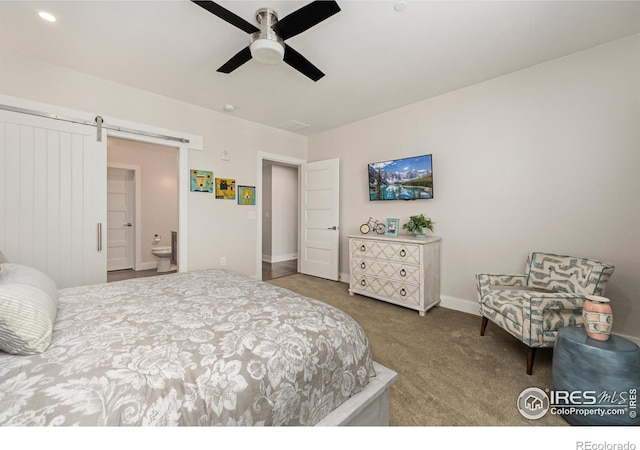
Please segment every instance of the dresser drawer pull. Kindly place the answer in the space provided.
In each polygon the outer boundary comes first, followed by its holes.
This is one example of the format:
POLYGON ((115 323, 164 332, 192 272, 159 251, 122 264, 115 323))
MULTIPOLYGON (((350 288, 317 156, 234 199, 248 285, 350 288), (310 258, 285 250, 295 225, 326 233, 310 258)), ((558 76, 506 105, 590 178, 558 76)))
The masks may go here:
POLYGON ((400 295, 404 297, 404 295, 405 297, 407 293, 405 289, 405 288, 402 288, 400 291, 400 295))
POLYGON ((365 262, 362 262, 360 266, 362 269, 366 269, 366 265, 365 262))
POLYGON ((401 269, 400 274, 400 276, 405 277, 406 275, 406 271, 403 267, 403 269, 401 269))
POLYGON ((402 249, 399 253, 401 257, 405 257, 406 255, 406 250, 404 249, 402 249))
POLYGON ((362 252, 366 251, 366 247, 363 243, 360 248, 360 249, 362 252))
POLYGON ((362 286, 366 286, 366 282, 365 279, 362 279, 360 283, 362 286))

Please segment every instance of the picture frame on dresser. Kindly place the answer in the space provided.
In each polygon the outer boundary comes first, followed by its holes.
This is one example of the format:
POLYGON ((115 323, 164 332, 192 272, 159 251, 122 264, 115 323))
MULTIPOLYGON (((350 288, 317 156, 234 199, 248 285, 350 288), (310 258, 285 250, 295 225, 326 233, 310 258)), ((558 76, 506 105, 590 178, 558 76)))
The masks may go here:
POLYGON ((385 230, 384 235, 387 236, 396 237, 398 234, 399 222, 399 218, 387 218, 386 221, 385 230))

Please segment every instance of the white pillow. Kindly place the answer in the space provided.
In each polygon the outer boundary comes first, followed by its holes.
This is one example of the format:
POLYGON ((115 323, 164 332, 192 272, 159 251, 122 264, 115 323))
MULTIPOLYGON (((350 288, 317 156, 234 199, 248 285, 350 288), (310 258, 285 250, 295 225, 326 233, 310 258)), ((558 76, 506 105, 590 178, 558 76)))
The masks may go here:
POLYGON ((42 272, 30 267, 12 263, 5 263, 0 266, 0 349, 12 354, 25 355, 40 353, 44 351, 49 347, 58 304, 58 291, 57 287, 51 278, 42 272))

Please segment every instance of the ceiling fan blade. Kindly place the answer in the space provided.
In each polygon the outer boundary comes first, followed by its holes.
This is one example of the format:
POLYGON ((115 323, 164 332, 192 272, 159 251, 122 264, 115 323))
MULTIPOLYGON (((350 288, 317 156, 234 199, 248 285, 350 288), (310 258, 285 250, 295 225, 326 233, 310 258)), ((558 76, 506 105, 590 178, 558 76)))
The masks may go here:
POLYGON ((299 34, 314 26, 342 10, 335 1, 313 1, 283 18, 278 21, 272 28, 283 40, 290 38, 299 34))
POLYGON ((310 62, 303 56, 285 43, 285 47, 284 62, 288 64, 292 67, 311 79, 316 82, 326 75, 310 62))
POLYGON ((252 57, 249 45, 235 55, 216 71, 229 74, 230 73, 251 59, 252 57))
POLYGON ((198 1, 192 0, 192 2, 196 4, 225 21, 249 34, 261 31, 249 22, 212 1, 198 1))

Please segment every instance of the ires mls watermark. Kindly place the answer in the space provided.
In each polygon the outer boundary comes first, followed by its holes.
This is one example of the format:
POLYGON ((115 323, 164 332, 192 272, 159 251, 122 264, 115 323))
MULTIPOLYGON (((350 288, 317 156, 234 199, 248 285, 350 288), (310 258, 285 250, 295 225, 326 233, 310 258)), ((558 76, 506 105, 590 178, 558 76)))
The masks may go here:
POLYGON ((524 417, 533 420, 542 418, 548 412, 565 416, 570 415, 603 417, 608 416, 618 416, 627 419, 637 419, 637 389, 633 388, 623 391, 602 391, 586 390, 582 391, 544 390, 535 387, 531 387, 522 391, 517 400, 517 408, 524 417))

